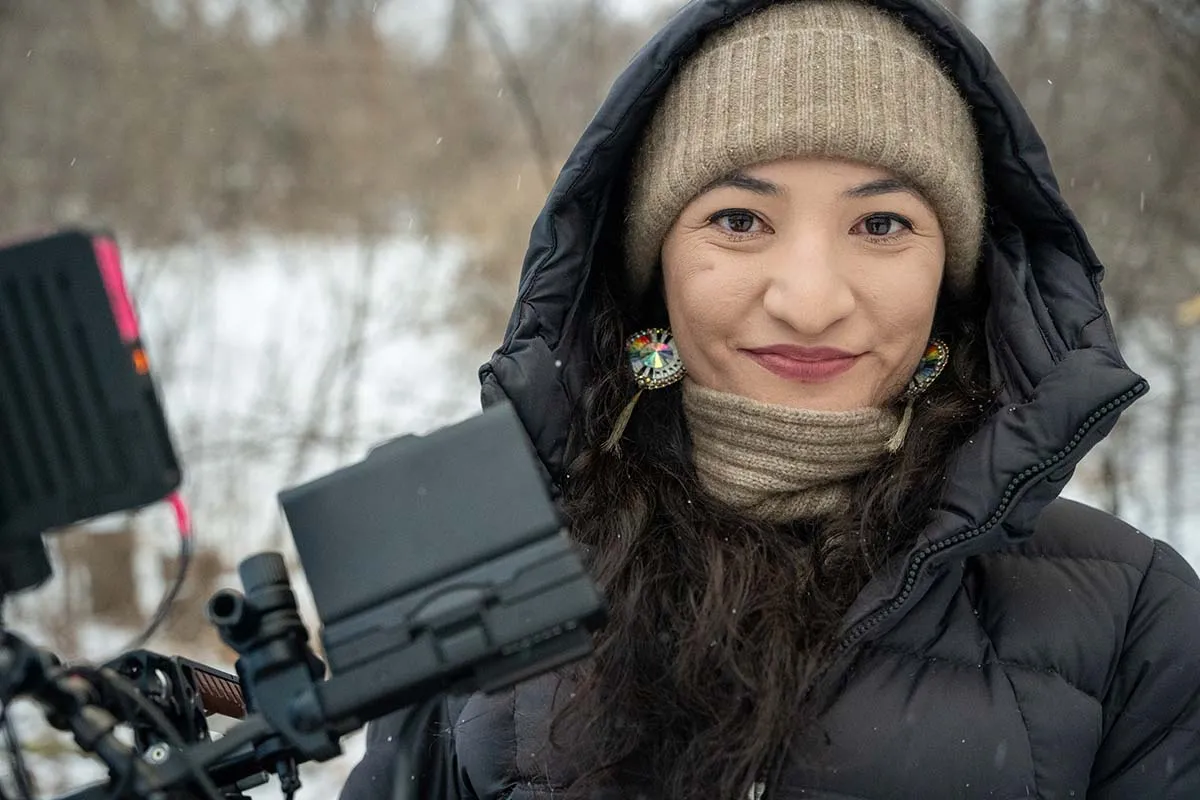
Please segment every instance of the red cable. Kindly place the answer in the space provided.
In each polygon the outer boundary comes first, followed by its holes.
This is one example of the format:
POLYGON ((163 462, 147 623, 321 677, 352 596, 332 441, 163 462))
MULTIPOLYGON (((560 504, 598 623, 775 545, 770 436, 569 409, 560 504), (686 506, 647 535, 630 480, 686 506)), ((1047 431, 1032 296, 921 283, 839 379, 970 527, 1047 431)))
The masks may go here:
POLYGON ((175 515, 177 526, 181 537, 187 541, 191 538, 192 532, 190 512, 180 493, 177 491, 170 494, 166 499, 170 505, 175 515))

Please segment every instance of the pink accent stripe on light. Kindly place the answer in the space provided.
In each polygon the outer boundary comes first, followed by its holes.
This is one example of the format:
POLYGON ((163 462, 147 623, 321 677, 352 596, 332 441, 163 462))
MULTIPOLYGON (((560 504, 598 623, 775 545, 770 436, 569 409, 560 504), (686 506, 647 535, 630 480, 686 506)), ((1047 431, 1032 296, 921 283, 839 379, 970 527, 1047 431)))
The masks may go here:
POLYGON ((105 288, 109 298, 118 330, 122 339, 127 342, 135 341, 139 335, 138 323, 126 287, 123 274, 119 249, 115 241, 104 237, 95 237, 92 241, 94 251, 105 288))

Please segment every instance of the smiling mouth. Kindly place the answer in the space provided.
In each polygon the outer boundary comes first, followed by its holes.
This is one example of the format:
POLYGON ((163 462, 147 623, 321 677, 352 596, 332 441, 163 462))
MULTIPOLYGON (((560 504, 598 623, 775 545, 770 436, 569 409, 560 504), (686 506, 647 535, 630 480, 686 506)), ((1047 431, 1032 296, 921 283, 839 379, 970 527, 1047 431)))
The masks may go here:
POLYGON ((828 381, 845 373, 855 365, 861 356, 850 354, 829 355, 825 357, 801 358, 777 352, 746 350, 745 353, 760 366, 776 375, 790 380, 814 383, 828 381))

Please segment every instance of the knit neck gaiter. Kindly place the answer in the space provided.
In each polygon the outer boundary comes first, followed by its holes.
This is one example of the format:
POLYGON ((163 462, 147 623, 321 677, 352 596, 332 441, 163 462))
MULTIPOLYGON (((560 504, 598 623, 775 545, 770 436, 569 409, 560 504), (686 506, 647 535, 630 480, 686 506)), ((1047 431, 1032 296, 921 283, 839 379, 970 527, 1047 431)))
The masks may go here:
POLYGON ((849 507, 852 481, 887 456, 887 441, 897 430, 900 415, 889 409, 867 408, 841 412, 816 411, 764 403, 699 386, 689 379, 683 381, 684 412, 693 444, 693 462, 702 487, 715 498, 753 518, 771 523, 820 518, 841 512, 849 507))

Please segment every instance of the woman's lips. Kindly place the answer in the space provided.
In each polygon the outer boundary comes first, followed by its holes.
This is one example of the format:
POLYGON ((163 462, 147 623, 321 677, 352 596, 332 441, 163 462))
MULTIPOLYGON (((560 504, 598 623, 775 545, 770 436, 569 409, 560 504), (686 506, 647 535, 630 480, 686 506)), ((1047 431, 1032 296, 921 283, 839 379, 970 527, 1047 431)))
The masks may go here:
POLYGON ((818 352, 811 351, 800 354, 786 353, 776 349, 745 350, 748 356, 765 369, 783 378, 807 382, 816 382, 827 381, 840 375, 852 368, 858 359, 858 355, 823 349, 818 352))

